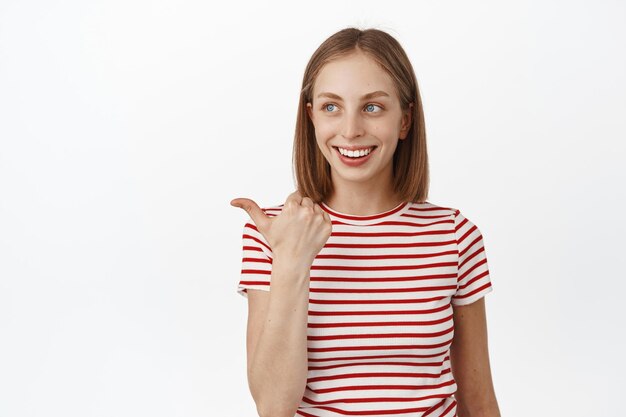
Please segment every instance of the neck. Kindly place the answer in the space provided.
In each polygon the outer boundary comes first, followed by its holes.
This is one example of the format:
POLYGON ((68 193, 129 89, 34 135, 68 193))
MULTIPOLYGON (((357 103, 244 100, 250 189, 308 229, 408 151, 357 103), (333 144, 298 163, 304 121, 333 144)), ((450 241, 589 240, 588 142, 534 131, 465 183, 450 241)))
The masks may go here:
POLYGON ((391 187, 383 188, 376 186, 369 187, 365 186, 357 187, 351 186, 349 187, 335 187, 333 192, 324 202, 332 209, 342 213, 367 216, 391 210, 403 202, 400 198, 391 191, 391 187), (386 190, 390 192, 380 191, 386 190))

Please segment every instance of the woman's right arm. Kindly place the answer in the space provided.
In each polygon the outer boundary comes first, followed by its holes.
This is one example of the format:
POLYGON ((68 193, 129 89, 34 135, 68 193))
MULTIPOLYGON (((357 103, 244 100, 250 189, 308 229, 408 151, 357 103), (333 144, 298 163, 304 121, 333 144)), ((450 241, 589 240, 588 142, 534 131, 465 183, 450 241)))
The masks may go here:
POLYGON ((310 268, 274 258, 272 265, 272 270, 270 291, 248 289, 247 365, 248 383, 260 417, 293 417, 302 399, 306 385, 308 367, 307 350, 307 331, 309 292, 309 280, 310 268))
POLYGON ((261 294, 262 290, 248 290, 249 306, 247 340, 248 383, 260 417, 293 417, 302 399, 306 386, 308 367, 307 337, 310 269, 315 258, 332 234, 332 222, 328 214, 308 197, 303 197, 298 190, 288 196, 279 214, 273 217, 268 217, 252 199, 240 198, 231 201, 231 205, 242 208, 250 215, 258 230, 268 243, 273 255, 269 294, 261 294))

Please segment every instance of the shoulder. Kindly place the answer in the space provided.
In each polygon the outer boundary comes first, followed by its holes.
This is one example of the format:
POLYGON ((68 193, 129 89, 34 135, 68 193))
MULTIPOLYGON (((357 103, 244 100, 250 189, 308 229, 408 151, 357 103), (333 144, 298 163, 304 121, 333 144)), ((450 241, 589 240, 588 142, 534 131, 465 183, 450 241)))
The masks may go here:
POLYGON ((462 236, 467 233, 471 233, 479 228, 469 219, 465 216, 461 209, 456 206, 437 204, 429 201, 425 201, 420 203, 416 202, 410 202, 410 207, 407 213, 415 215, 418 217, 426 217, 439 220, 443 220, 451 225, 452 230, 459 235, 462 236))
POLYGON ((422 202, 409 202, 409 214, 414 212, 431 216, 444 217, 454 218, 459 212, 457 208, 444 205, 438 204, 428 201, 422 202))
POLYGON ((468 220, 465 216, 463 211, 456 206, 441 205, 435 204, 427 201, 423 203, 411 203, 416 207, 427 208, 427 209, 439 212, 443 214, 444 213, 454 218, 457 223, 468 220))

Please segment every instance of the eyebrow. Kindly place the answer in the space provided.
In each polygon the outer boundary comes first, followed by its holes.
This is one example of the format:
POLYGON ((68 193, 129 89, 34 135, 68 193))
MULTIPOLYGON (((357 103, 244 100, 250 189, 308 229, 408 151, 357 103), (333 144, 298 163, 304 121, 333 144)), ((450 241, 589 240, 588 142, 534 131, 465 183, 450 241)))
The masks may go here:
MULTIPOLYGON (((381 90, 371 92, 361 97, 361 100, 365 100, 370 99, 377 97, 389 97, 389 94, 381 90)), ((323 92, 317 95, 318 98, 322 97, 326 97, 337 100, 341 100, 343 99, 339 96, 333 93, 329 92, 323 92)))

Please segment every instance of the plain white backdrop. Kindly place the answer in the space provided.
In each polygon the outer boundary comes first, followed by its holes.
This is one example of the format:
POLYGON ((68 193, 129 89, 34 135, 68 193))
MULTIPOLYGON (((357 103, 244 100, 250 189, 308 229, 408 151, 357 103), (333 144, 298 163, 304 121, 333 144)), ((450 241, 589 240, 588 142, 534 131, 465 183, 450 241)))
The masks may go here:
POLYGON ((414 65, 424 104, 431 170, 430 203, 459 208, 483 232, 494 291, 486 296, 492 373, 502 416, 623 416, 623 389, 626 385, 624 290, 626 141, 626 3, 615 1, 393 1, 231 2, 227 5, 196 1, 0 1, 0 417, 164 416, 256 416, 246 379, 245 352, 246 299, 236 294, 241 264, 241 233, 248 214, 228 204, 235 197, 250 197, 262 206, 281 204, 294 189, 291 155, 301 77, 309 57, 324 39, 346 26, 387 30, 401 42, 414 65))

